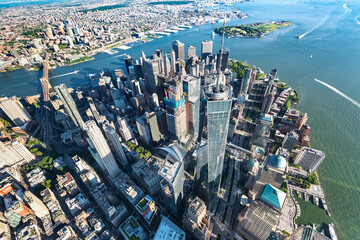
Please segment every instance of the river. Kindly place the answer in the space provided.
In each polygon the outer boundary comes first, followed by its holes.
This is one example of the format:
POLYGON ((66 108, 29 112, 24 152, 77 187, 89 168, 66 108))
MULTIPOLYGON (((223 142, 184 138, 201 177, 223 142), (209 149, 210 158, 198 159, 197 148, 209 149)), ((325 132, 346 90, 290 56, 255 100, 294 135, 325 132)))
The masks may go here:
MULTIPOLYGON (((340 239, 360 239, 360 208, 358 204, 360 200, 360 178, 358 172, 360 165, 359 157, 360 153, 360 129, 359 125, 360 115, 360 90, 359 86, 360 76, 360 21, 360 2, 348 1, 346 8, 343 1, 306 1, 296 2, 285 0, 258 0, 237 5, 243 12, 249 15, 247 19, 231 21, 227 24, 246 23, 267 20, 285 20, 293 22, 293 25, 267 35, 263 38, 239 38, 225 39, 225 47, 230 48, 230 54, 231 58, 242 60, 259 67, 267 73, 274 68, 279 68, 278 77, 292 86, 299 94, 302 102, 295 107, 303 112, 307 112, 309 116, 308 122, 312 128, 311 137, 311 144, 314 148, 322 150, 328 155, 319 169, 320 179, 326 194, 326 199, 340 239), (298 40, 295 36, 306 34, 302 39, 298 40)), ((195 45, 199 55, 201 41, 211 39, 210 33, 213 29, 222 24, 207 24, 164 37, 142 45, 134 47, 126 51, 120 50, 114 56, 102 53, 95 56, 95 60, 71 66, 63 67, 50 71, 49 76, 53 77, 79 70, 79 74, 72 74, 50 79, 52 85, 63 83, 70 87, 86 83, 86 74, 108 69, 124 68, 121 54, 130 54, 134 59, 138 59, 142 49, 148 57, 158 48, 163 49, 166 53, 170 53, 172 41, 178 39, 186 45, 195 45)), ((0 95, 11 95, 24 96, 42 93, 39 80, 42 73, 23 70, 0 74, 0 95)), ((214 36, 214 51, 220 48, 221 36, 214 36)))

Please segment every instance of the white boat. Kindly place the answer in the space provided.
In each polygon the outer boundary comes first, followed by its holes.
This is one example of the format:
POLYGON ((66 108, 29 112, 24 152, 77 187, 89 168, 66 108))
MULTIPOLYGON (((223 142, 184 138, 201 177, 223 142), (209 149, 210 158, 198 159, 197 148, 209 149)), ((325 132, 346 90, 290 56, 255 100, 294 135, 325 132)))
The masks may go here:
POLYGON ((335 231, 334 224, 330 223, 329 225, 329 229, 330 235, 332 240, 338 240, 338 238, 335 231))
POLYGON ((319 206, 319 198, 314 196, 313 199, 314 197, 314 204, 318 206, 319 206))
POLYGON ((214 37, 215 36, 215 32, 213 31, 212 30, 211 36, 214 37))
POLYGON ((314 57, 312 56, 314 55, 310 55, 310 58, 314 57))
POLYGON ((79 73, 79 70, 75 70, 74 73, 79 73))

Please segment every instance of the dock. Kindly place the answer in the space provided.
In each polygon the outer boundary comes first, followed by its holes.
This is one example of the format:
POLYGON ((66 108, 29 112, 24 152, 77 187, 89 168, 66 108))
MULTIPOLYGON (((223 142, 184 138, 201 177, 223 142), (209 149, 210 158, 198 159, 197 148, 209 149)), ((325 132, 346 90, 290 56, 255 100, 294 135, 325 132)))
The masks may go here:
POLYGON ((164 32, 173 33, 177 33, 178 31, 177 30, 169 29, 165 29, 164 32))
POLYGON ((190 25, 180 25, 177 27, 182 28, 190 29, 193 27, 190 25))
POLYGON ((151 31, 148 33, 156 35, 170 36, 172 34, 168 32, 151 31))

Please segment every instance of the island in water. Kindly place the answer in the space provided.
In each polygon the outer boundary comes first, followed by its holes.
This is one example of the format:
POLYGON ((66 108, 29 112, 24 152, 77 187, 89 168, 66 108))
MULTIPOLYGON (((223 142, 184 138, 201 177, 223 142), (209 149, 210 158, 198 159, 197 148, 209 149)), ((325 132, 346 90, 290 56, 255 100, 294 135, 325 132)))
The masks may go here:
MULTIPOLYGON (((262 37, 267 34, 271 32, 275 31, 281 28, 286 27, 292 24, 291 22, 285 21, 268 21, 264 22, 259 22, 248 24, 243 24, 232 26, 226 26, 225 29, 225 36, 232 37, 262 37)), ((215 33, 219 34, 223 34, 224 28, 225 27, 219 27, 215 29, 215 33)))

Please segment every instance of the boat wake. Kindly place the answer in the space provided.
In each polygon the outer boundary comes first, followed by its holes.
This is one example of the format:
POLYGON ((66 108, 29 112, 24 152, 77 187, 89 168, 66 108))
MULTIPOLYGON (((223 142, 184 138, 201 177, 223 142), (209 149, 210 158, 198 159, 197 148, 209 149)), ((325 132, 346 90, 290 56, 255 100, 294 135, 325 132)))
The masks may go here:
POLYGON ((351 98, 336 88, 330 85, 315 78, 313 79, 317 82, 318 82, 323 85, 327 87, 336 93, 348 100, 356 106, 360 108, 360 103, 351 98))
POLYGON ((360 25, 360 19, 359 21, 360 17, 359 15, 354 18, 357 24, 360 25))
POLYGON ((65 76, 79 73, 79 70, 76 70, 76 71, 64 74, 51 77, 48 79, 52 79, 61 77, 65 76))
POLYGON ((299 39, 304 37, 316 30, 322 26, 328 19, 330 15, 331 11, 319 22, 319 23, 308 31, 303 34, 299 35, 298 38, 299 39))

